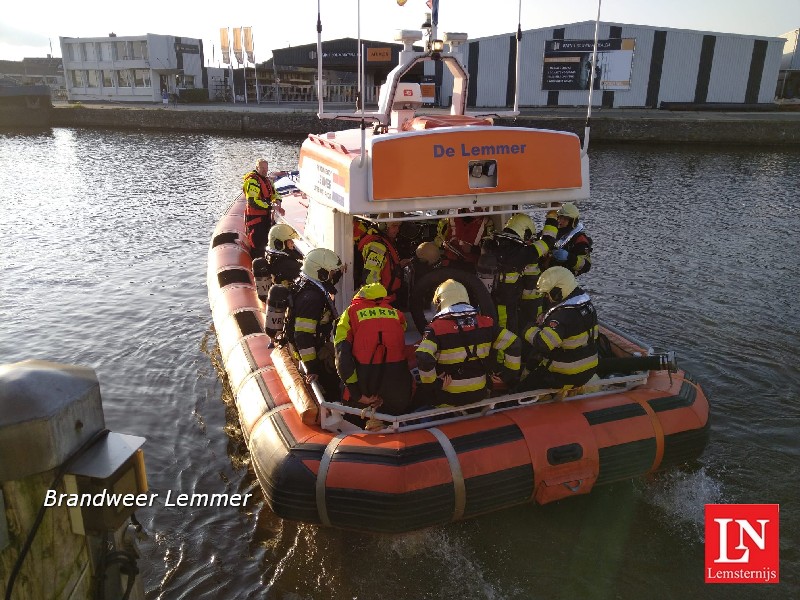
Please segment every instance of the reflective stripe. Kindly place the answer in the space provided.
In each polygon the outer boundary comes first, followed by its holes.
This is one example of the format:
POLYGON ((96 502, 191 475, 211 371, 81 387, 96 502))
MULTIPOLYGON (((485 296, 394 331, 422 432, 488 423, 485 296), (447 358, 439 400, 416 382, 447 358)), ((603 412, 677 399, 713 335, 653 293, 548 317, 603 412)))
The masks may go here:
POLYGON ((548 371, 569 375, 581 373, 598 365, 598 355, 596 354, 573 362, 560 362, 554 361, 549 364, 548 371))
POLYGON ((435 427, 428 430, 437 440, 440 444, 448 461, 453 482, 454 500, 453 520, 457 520, 462 518, 465 510, 466 499, 465 484, 457 453, 453 447, 452 443, 442 431, 435 427))
POLYGON ((348 433, 340 433, 332 439, 326 447, 320 463, 315 484, 316 500, 317 508, 321 523, 325 526, 332 526, 328 515, 326 501, 326 480, 330 464, 334 453, 343 439, 349 435, 348 433))
POLYGON ((513 371, 518 371, 521 367, 521 356, 515 356, 505 353, 503 363, 505 367, 513 371))
POLYGON ((561 344, 562 340, 558 334, 555 330, 549 327, 544 328, 540 329, 539 334, 542 340, 548 347, 551 350, 557 347, 561 344))
POLYGON ((508 320, 508 314, 507 310, 506 305, 498 304, 496 308, 498 312, 498 324, 502 327, 506 327, 508 320))
POLYGON ((301 332, 313 334, 316 334, 317 325, 317 321, 313 319, 303 318, 299 317, 295 319, 295 332, 301 332))
POLYGON ((417 349, 418 352, 424 352, 431 355, 435 357, 435 354, 438 348, 437 344, 433 340, 426 338, 419 345, 417 349))
POLYGON ((486 379, 485 375, 481 375, 475 377, 463 379, 457 379, 453 378, 450 385, 442 387, 444 391, 452 393, 459 393, 471 391, 476 391, 482 389, 486 386, 486 379))
POLYGON ((316 354, 316 348, 298 348, 299 356, 303 362, 308 362, 316 359, 317 355, 316 354))
POLYGON ((579 348, 584 346, 588 344, 589 338, 589 332, 584 332, 578 335, 564 339, 561 345, 562 349, 570 350, 579 348))
POLYGON ((502 329, 495 341, 494 340, 493 346, 496 350, 503 351, 513 344, 516 336, 511 332, 506 329, 502 329))
POLYGON ((434 383, 437 377, 436 370, 434 369, 430 371, 424 371, 421 369, 419 369, 420 381, 426 384, 434 383))
POLYGON ((551 237, 556 238, 558 233, 557 227, 551 224, 546 224, 542 230, 542 237, 548 236, 551 237))
POLYGON ((507 273, 501 273, 501 283, 513 284, 517 282, 520 276, 520 272, 509 272, 507 273))

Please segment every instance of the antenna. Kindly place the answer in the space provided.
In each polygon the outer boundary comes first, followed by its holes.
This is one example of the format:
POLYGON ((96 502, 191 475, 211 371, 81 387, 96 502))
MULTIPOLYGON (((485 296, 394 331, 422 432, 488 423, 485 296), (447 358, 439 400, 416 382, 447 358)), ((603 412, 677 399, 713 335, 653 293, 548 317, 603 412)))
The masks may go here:
POLYGON ((591 66, 589 90, 587 115, 584 134, 584 141, 582 151, 582 155, 586 154, 588 150, 588 146, 590 131, 590 124, 592 105, 592 101, 596 68, 596 63, 598 40, 601 5, 602 0, 598 0, 598 7, 595 28, 594 42, 591 66))

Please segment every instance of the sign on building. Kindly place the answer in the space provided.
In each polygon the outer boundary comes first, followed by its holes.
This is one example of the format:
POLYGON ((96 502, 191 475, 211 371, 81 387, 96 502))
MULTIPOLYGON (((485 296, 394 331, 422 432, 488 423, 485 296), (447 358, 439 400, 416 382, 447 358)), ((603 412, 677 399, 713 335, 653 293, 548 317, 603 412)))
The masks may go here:
MULTIPOLYGON (((548 40, 545 44, 542 83, 542 90, 588 90, 591 74, 591 68, 594 40, 548 40)), ((631 73, 635 38, 598 40, 594 88, 600 90, 626 90, 631 88, 631 73)))

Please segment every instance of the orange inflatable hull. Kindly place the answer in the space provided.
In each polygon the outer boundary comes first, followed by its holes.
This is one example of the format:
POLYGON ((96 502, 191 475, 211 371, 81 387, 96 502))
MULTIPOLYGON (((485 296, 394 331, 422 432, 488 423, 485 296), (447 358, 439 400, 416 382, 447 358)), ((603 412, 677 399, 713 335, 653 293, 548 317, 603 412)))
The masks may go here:
MULTIPOLYGON (((255 472, 271 509, 281 518, 350 529, 380 532, 403 532, 446 523, 526 502, 545 503, 590 492, 594 486, 662 470, 697 459, 707 443, 709 428, 709 404, 701 388, 683 372, 651 371, 645 385, 624 392, 562 401, 530 404, 476 418, 397 433, 334 433, 303 421, 277 372, 264 330, 264 314, 256 293, 243 227, 244 204, 241 197, 233 203, 216 228, 209 251, 208 293, 219 346, 255 472)), ((608 332, 613 344, 638 350, 628 341, 608 332)))

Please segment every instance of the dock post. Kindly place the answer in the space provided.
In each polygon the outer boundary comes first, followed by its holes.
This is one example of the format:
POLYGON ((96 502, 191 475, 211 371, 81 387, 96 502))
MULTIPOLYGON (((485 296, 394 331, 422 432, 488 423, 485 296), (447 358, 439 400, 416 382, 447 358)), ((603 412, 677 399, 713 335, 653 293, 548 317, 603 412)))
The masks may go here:
POLYGON ((11 598, 18 600, 68 599, 72 600, 96 598, 97 587, 102 586, 105 598, 120 598, 129 586, 129 599, 144 598, 141 578, 137 575, 135 543, 129 543, 127 519, 133 512, 119 514, 126 522, 102 520, 103 506, 69 507, 64 494, 71 491, 84 492, 90 484, 95 492, 104 484, 119 486, 138 474, 137 487, 146 486, 141 445, 145 439, 108 432, 105 425, 98 380, 93 370, 85 367, 33 360, 0 366, 0 594, 5 598, 11 585, 11 598), (117 480, 96 471, 98 458, 117 480))

